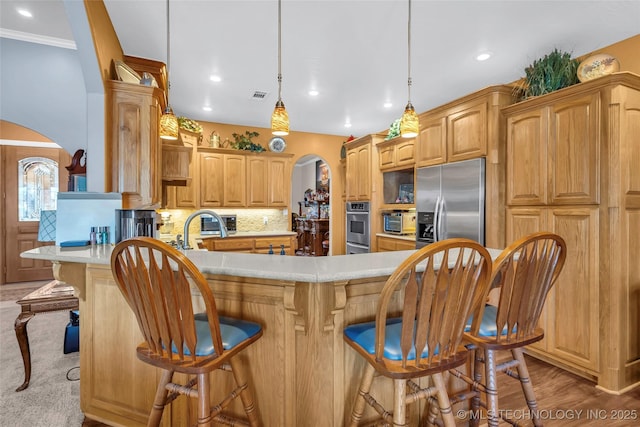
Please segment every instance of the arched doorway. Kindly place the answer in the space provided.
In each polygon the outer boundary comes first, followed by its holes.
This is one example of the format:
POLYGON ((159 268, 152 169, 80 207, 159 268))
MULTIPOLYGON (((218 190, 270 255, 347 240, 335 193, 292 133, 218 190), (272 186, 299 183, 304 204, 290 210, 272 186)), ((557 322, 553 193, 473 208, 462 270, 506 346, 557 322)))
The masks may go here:
MULTIPOLYGON (((328 228, 321 233, 323 241, 330 239, 332 226, 331 209, 331 196, 333 184, 331 166, 323 157, 314 154, 310 154, 299 158, 293 168, 290 205, 292 210, 292 229, 295 228, 295 217, 301 216, 328 221, 328 228)), ((328 243, 322 254, 331 255, 331 247, 328 243)))

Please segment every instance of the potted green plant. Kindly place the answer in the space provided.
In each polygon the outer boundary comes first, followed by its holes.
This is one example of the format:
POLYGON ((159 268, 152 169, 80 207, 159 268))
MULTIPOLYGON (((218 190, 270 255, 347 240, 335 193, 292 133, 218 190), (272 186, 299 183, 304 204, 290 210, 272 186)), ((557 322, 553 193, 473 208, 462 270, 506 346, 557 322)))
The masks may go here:
POLYGON ((177 117, 179 128, 179 134, 182 141, 187 144, 193 145, 202 143, 202 136, 203 128, 197 121, 184 117, 180 116, 177 117))
POLYGON ((244 134, 233 133, 234 142, 232 142, 231 147, 235 149, 259 152, 265 151, 265 148, 260 145, 253 142, 252 138, 259 136, 259 132, 245 131, 244 134))
POLYGON ((578 83, 577 70, 579 63, 578 59, 572 59, 570 53, 560 51, 557 48, 542 58, 536 60, 525 69, 525 77, 516 85, 515 90, 518 99, 523 100, 535 96, 543 95, 574 84, 578 83))

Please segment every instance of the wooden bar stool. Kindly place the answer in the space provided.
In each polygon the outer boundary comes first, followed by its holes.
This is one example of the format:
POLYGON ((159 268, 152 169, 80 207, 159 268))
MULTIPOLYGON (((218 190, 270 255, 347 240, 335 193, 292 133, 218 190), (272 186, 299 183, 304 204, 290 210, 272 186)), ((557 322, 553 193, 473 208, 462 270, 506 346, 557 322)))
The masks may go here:
MULTIPOLYGON (((535 426, 542 426, 539 415, 534 391, 523 354, 523 348, 527 345, 541 340, 544 336, 544 331, 537 325, 548 293, 561 272, 566 258, 566 244, 560 236, 544 232, 530 235, 518 240, 504 250, 494 263, 490 289, 499 289, 499 301, 497 306, 481 304, 474 314, 473 320, 465 333, 465 338, 471 342, 475 348, 474 379, 461 377, 481 391, 486 398, 482 401, 479 397, 472 400, 472 410, 477 414, 481 406, 486 408, 489 427, 498 426, 501 417, 498 402, 497 373, 501 372, 519 381, 535 426), (495 354, 499 351, 510 351, 512 357, 497 364, 495 354)), ((478 418, 473 416, 471 425, 478 425, 478 418)))
POLYGON ((466 322, 475 307, 483 302, 488 290, 488 281, 491 271, 491 258, 487 250, 477 243, 466 239, 450 239, 429 245, 412 254, 398 267, 385 283, 378 302, 375 321, 346 326, 343 337, 367 362, 351 414, 350 426, 357 426, 364 417, 370 422, 365 411, 365 403, 377 412, 382 422, 398 426, 407 426, 407 404, 421 400, 433 400, 439 409, 431 412, 426 422, 432 426, 439 411, 446 427, 454 427, 455 421, 443 376, 448 369, 465 364, 468 357, 468 351, 461 343, 466 322), (370 392, 375 373, 393 380, 393 410, 387 410, 370 392), (428 376, 432 378, 434 384, 421 389, 416 380, 428 376), (402 304, 394 306, 392 299, 401 297, 402 304))
POLYGON ((139 359, 164 371, 156 392, 154 403, 147 426, 159 426, 165 405, 181 395, 197 398, 197 425, 210 427, 213 421, 229 425, 260 425, 257 408, 252 397, 242 364, 235 356, 262 336, 262 325, 240 319, 219 316, 216 308, 215 299, 205 278, 197 268, 185 255, 159 240, 146 237, 137 237, 120 242, 114 249, 111 258, 112 271, 121 292, 134 312, 145 341, 137 347, 137 355, 139 359), (210 386, 209 373, 217 369, 232 372, 236 387, 214 407, 210 403, 210 386), (222 412, 237 396, 241 399, 248 421, 238 419, 222 412), (195 314, 193 310, 190 284, 196 286, 204 300, 207 312, 195 314), (172 383, 174 372, 196 376, 186 384, 172 383))

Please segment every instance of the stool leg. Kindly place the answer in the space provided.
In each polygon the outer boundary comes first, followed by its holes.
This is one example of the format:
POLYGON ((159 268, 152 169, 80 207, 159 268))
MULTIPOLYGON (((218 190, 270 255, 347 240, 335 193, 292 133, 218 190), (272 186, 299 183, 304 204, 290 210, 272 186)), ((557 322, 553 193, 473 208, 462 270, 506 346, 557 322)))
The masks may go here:
POLYGON ((499 422, 497 384, 497 376, 495 356, 495 352, 489 349, 485 349, 485 380, 487 400, 487 409, 488 425, 491 427, 498 427, 499 422))
POLYGON ((369 393, 373 379, 375 371, 374 367, 367 363, 365 369, 354 404, 351 414, 351 420, 348 427, 356 427, 361 419, 364 412, 365 404, 365 395, 369 393))
POLYGON ((147 427, 155 427, 159 426, 166 403, 168 391, 165 386, 172 380, 173 375, 173 371, 165 370, 162 372, 162 376, 157 388, 152 409, 147 422, 147 427))
POLYGON ((393 422, 393 427, 403 427, 407 426, 406 421, 406 399, 407 379, 393 379, 394 387, 394 399, 393 422))
POLYGON ((27 329, 27 324, 30 319, 34 317, 34 313, 30 312, 21 312, 15 320, 14 329, 21 353, 25 372, 25 378, 23 384, 16 389, 16 393, 25 389, 29 386, 31 372, 30 348, 27 329))
POLYGON ((452 409, 448 395, 446 385, 442 373, 437 373, 432 375, 432 379, 437 390, 436 396, 438 403, 439 409, 443 419, 445 427, 455 427, 456 424, 452 409))
MULTIPOLYGON (((481 383, 482 379, 482 372, 483 364, 482 360, 483 356, 483 352, 481 348, 475 348, 472 350, 473 370, 473 380, 477 383, 481 383)), ((479 425, 481 410, 481 392, 476 389, 476 395, 471 400, 471 404, 470 427, 478 427, 479 425)))
POLYGON ((206 373, 198 374, 197 379, 198 394, 197 425, 199 427, 211 427, 212 423, 210 397, 210 389, 209 372, 206 373))
POLYGON ((247 381, 244 372, 244 368, 241 361, 233 357, 230 361, 233 375, 238 387, 242 387, 242 391, 240 393, 240 398, 243 404, 244 409, 251 427, 257 427, 261 425, 256 406, 253 399, 252 393, 247 384, 247 381))
POLYGON ((526 401, 531 413, 534 426, 539 427, 543 425, 539 417, 538 408, 534 390, 530 379, 528 370, 521 347, 520 348, 512 349, 513 358, 518 361, 517 369, 519 378, 526 401))

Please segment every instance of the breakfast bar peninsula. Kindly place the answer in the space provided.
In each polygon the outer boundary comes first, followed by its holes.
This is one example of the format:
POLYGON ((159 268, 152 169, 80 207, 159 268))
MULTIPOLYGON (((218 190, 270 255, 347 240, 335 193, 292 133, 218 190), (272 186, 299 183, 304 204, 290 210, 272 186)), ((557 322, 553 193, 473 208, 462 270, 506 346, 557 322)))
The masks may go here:
MULTIPOLYGON (((234 315, 263 324, 264 336, 240 355, 246 364, 264 426, 342 426, 349 413, 358 385, 364 362, 343 340, 343 327, 350 323, 373 320, 380 290, 390 274, 412 251, 404 251, 322 257, 302 257, 189 250, 185 253, 205 275, 214 294, 220 314, 234 315)), ((79 300, 80 318, 80 369, 81 409, 87 417, 112 425, 145 426, 160 373, 137 359, 135 348, 143 339, 132 311, 123 298, 112 276, 110 265, 111 245, 79 248, 41 247, 22 253, 22 257, 50 260, 54 263, 54 275, 74 287, 79 300)), ((164 411, 162 426, 183 426, 194 425, 196 404, 179 398, 164 411)), ((214 373, 211 382, 213 396, 221 381, 228 381, 224 374, 214 373)), ((494 260, 501 251, 489 249, 494 260)), ((393 391, 387 390, 391 400, 393 391)))

